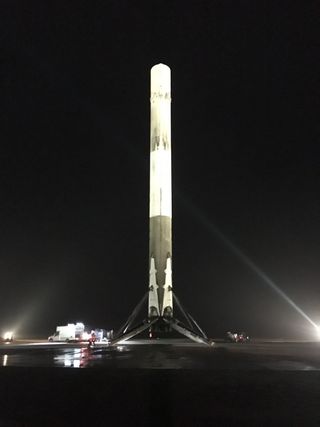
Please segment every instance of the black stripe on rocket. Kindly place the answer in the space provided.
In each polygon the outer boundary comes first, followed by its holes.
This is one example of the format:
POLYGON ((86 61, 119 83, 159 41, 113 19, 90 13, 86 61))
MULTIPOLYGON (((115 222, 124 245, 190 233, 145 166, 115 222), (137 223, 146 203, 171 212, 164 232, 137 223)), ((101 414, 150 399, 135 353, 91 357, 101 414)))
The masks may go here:
POLYGON ((149 316, 153 317, 161 315, 171 317, 173 313, 172 310, 172 267, 171 263, 172 253, 172 243, 171 218, 166 216, 157 216, 150 218, 149 222, 150 232, 149 248, 150 258, 150 282, 149 305, 149 316), (156 295, 153 294, 156 290, 156 295))

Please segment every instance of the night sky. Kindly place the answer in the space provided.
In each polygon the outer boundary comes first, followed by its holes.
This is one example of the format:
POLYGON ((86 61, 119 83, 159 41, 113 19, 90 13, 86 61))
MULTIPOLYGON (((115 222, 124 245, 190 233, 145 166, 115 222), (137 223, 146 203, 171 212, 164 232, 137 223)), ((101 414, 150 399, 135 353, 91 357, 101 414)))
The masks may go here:
POLYGON ((81 320, 92 326, 118 329, 148 288, 149 108, 150 67, 162 61, 172 69, 173 245, 174 290, 183 304, 211 337, 223 336, 227 330, 247 330, 252 336, 307 337, 314 335, 314 327, 247 264, 249 260, 300 307, 315 322, 320 324, 320 236, 319 111, 317 86, 319 71, 317 10, 308 7, 308 2, 239 0, 183 1, 78 1, 3 2, 1 6, 1 34, 0 251, 0 329, 13 328, 17 334, 48 337, 58 325, 81 320))

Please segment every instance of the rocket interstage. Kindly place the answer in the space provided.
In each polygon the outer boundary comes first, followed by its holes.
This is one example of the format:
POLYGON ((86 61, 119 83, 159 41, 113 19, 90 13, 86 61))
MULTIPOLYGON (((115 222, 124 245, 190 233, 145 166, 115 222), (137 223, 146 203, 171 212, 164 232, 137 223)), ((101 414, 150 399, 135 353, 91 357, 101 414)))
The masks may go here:
POLYGON ((149 318, 164 317, 169 318, 173 316, 172 275, 172 199, 171 176, 171 72, 169 67, 163 64, 158 64, 151 68, 151 93, 150 102, 151 106, 150 121, 150 195, 149 218, 149 301, 148 312, 149 318))

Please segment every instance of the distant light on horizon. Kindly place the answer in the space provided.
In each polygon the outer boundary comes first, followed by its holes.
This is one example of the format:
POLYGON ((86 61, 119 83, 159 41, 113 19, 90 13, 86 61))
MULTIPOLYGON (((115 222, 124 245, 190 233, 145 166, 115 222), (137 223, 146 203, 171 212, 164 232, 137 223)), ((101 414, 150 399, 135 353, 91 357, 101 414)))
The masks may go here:
POLYGON ((13 339, 14 333, 12 331, 8 331, 4 333, 4 338, 3 336, 4 340, 12 341, 11 340, 13 339))

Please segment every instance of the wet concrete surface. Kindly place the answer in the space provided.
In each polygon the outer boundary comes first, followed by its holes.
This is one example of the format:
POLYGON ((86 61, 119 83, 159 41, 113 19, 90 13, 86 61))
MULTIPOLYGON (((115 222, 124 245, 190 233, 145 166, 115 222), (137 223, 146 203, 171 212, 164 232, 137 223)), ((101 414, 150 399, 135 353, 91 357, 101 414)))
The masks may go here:
POLYGON ((9 344, 0 346, 0 366, 33 367, 50 367, 83 368, 98 367, 102 368, 149 369, 208 369, 213 370, 226 369, 237 370, 241 369, 250 370, 295 370, 299 371, 320 370, 320 342, 272 342, 263 341, 238 344, 221 342, 209 347, 183 340, 165 340, 159 341, 135 340, 112 346, 105 344, 98 344, 92 349, 88 349, 86 344, 46 343, 9 344))
POLYGON ((128 426, 148 426, 152 425, 181 426, 256 426, 284 425, 293 426, 320 426, 320 344, 316 342, 252 342, 247 344, 217 343, 211 348, 179 340, 174 342, 148 344, 142 341, 121 344, 113 348, 103 345, 89 351, 85 345, 33 343, 17 345, 13 344, 0 346, 0 427, 23 426, 128 426))

